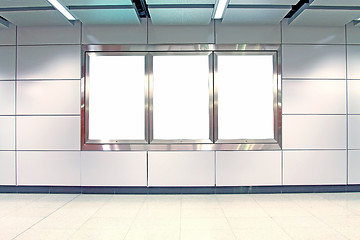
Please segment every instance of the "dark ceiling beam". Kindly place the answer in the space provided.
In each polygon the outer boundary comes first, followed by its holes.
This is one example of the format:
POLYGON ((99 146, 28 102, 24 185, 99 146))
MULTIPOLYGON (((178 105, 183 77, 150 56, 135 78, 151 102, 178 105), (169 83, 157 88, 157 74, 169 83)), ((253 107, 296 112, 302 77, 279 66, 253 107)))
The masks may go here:
POLYGON ((4 18, 0 16, 0 25, 2 25, 8 28, 10 26, 10 22, 4 18))
POLYGON ((137 13, 140 18, 150 18, 150 15, 148 10, 148 6, 145 0, 132 0, 133 4, 134 7, 137 13))
POLYGON ((284 17, 292 19, 295 15, 295 18, 302 13, 304 9, 306 9, 313 0, 300 0, 297 4, 292 6, 292 8, 289 13, 284 17))

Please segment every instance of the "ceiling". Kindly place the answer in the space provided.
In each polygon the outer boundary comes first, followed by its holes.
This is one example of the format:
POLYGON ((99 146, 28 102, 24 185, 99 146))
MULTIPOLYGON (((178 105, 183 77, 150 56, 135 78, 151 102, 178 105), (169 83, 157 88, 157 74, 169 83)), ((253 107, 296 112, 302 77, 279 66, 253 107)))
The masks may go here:
MULTIPOLYGON (((84 24, 99 25, 140 24, 140 19, 149 16, 153 25, 205 25, 211 22, 214 9, 217 0, 58 0, 80 21, 84 24)), ((302 26, 343 26, 348 23, 360 18, 360 0, 311 0, 307 1, 301 0, 230 0, 221 21, 224 24, 277 24, 287 16, 291 25, 302 26)), ((0 27, 7 27, 10 23, 20 26, 44 26, 69 25, 73 23, 69 21, 46 0, 0 0, 0 27)))

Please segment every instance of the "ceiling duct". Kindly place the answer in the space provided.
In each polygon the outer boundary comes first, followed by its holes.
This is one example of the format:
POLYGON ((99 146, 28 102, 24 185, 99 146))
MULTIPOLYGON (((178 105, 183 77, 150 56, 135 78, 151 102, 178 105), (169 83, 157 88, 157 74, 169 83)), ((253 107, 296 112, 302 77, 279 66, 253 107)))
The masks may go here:
POLYGON ((292 8, 289 13, 284 17, 287 18, 291 18, 296 14, 299 12, 300 14, 303 9, 305 5, 309 3, 309 0, 300 0, 297 4, 292 6, 292 8))
POLYGON ((147 4, 145 0, 132 0, 133 4, 134 7, 137 12, 138 16, 141 18, 150 18, 150 17, 147 4))
POLYGON ((8 20, 0 16, 0 25, 2 25, 6 27, 9 27, 10 23, 8 20))

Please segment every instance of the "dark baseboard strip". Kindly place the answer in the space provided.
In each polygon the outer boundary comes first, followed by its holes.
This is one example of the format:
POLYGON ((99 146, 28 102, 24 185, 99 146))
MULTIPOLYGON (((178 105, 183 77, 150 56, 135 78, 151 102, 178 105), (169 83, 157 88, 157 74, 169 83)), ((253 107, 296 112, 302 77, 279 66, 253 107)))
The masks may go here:
POLYGON ((318 185, 316 186, 264 186, 242 187, 90 187, 53 186, 0 186, 0 193, 33 193, 66 194, 268 194, 273 193, 277 194, 284 193, 322 193, 345 192, 360 192, 360 185, 318 185))

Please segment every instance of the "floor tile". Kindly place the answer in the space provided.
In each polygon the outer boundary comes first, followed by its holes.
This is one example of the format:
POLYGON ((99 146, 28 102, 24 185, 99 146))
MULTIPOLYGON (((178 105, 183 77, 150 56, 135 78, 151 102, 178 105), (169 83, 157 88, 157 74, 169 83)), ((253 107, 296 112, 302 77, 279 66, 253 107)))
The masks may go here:
POLYGON ((25 229, 0 229, 0 239, 3 240, 11 240, 15 238, 17 236, 21 234, 24 230, 25 229))
POLYGON ((153 240, 215 239, 228 240, 240 239, 249 240, 256 239, 297 240, 312 239, 321 240, 341 239, 360 240, 360 193, 337 193, 317 194, 263 194, 253 195, 249 194, 209 195, 110 195, 50 194, 0 194, 0 240, 33 240, 71 239, 75 240, 88 239, 153 240))
POLYGON ((315 239, 334 240, 346 240, 347 238, 343 235, 335 230, 328 227, 306 227, 308 228, 300 227, 290 227, 288 228, 284 228, 284 230, 292 239, 297 240, 311 240, 315 239))
POLYGON ((192 239, 201 240, 234 240, 236 239, 234 234, 231 230, 219 229, 185 229, 181 231, 181 240, 194 240, 192 239))
POLYGON ((270 218, 228 218, 228 221, 232 229, 250 229, 259 230, 271 228, 278 228, 278 227, 277 223, 270 218))
POLYGON ((181 209, 180 206, 170 206, 166 205, 163 207, 158 206, 154 207, 151 207, 147 205, 144 205, 138 212, 137 217, 140 218, 150 218, 148 217, 155 218, 180 218, 181 209))
POLYGON ((313 216, 309 211, 303 208, 298 207, 290 208, 292 207, 288 207, 280 208, 282 207, 277 207, 275 208, 264 208, 264 211, 271 217, 288 217, 286 216, 293 217, 304 217, 308 216, 309 217, 313 216))
POLYGON ((226 229, 224 230, 230 229, 230 226, 226 218, 181 218, 181 230, 185 229, 202 230, 209 229, 207 230, 214 229, 226 229))
POLYGON ((286 216, 288 217, 273 217, 274 221, 281 227, 286 228, 326 228, 327 226, 324 222, 319 219, 315 217, 307 217, 309 216, 301 217, 296 217, 290 216, 292 217, 286 216))
POLYGON ((107 230, 99 229, 79 229, 68 238, 70 240, 123 240, 127 233, 127 231, 125 231, 114 229, 105 229, 107 230))
POLYGON ((116 229, 122 231, 128 231, 133 222, 133 218, 104 218, 94 217, 92 218, 91 218, 87 221, 80 227, 83 229, 87 229, 100 230, 105 231, 109 229, 116 229))
POLYGON ((263 239, 270 240, 291 240, 292 238, 279 228, 271 229, 264 229, 260 231, 258 230, 254 231, 256 230, 249 228, 251 229, 235 229, 234 232, 236 239, 247 240, 265 240, 263 239))
POLYGON ((186 218, 224 218, 225 216, 224 211, 220 208, 185 208, 181 209, 181 217, 186 218))
POLYGON ((62 230, 54 229, 42 230, 38 230, 30 229, 23 233, 17 237, 16 236, 16 240, 52 240, 69 239, 73 234, 75 230, 62 230))
POLYGON ((260 207, 252 208, 247 208, 243 207, 239 208, 229 207, 223 207, 224 212, 227 218, 228 217, 268 217, 267 213, 261 208, 260 207))
POLYGON ((175 228, 171 227, 164 227, 158 226, 160 227, 148 228, 142 228, 134 227, 130 229, 125 238, 125 240, 160 240, 158 239, 165 240, 179 240, 180 238, 180 228, 178 227, 175 228))

